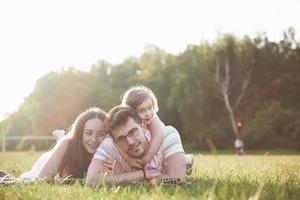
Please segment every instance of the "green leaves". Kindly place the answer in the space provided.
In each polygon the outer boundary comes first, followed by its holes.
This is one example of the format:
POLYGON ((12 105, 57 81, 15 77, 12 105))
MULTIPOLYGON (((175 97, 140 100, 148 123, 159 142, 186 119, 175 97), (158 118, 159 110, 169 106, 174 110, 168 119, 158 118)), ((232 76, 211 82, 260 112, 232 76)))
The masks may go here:
MULTIPOLYGON (((227 148, 232 146, 234 134, 232 130, 228 115, 216 83, 216 64, 220 61, 220 77, 224 77, 225 71, 224 64, 228 60, 230 65, 228 94, 230 102, 237 102, 237 106, 233 103, 234 112, 244 125, 241 133, 249 147, 254 148, 264 144, 266 139, 270 144, 277 144, 281 147, 287 147, 280 142, 282 137, 278 130, 290 136, 292 148, 299 147, 299 123, 294 120, 296 114, 300 109, 299 95, 300 91, 300 46, 294 30, 290 29, 283 34, 283 39, 278 43, 269 41, 266 35, 260 34, 254 40, 246 36, 240 39, 230 34, 221 35, 213 42, 202 41, 199 45, 190 45, 178 55, 172 55, 153 45, 146 48, 144 53, 138 58, 130 57, 126 59, 120 64, 114 65, 102 60, 97 61, 91 68, 90 72, 82 72, 72 68, 66 69, 59 72, 50 72, 38 80, 34 89, 15 113, 11 114, 9 118, 0 124, 1 134, 12 135, 43 135, 50 134, 52 130, 59 128, 67 129, 77 115, 90 106, 98 106, 107 111, 114 106, 120 103, 121 96, 129 87, 139 84, 145 85, 151 88, 158 98, 159 110, 159 116, 167 124, 171 124, 179 130, 184 143, 191 143, 198 148, 209 148, 204 141, 208 139, 212 140, 217 148, 227 148), (271 102, 275 100, 279 102, 283 110, 295 111, 295 114, 287 114, 278 108, 265 107, 263 102, 271 102), (241 90, 244 81, 248 76, 248 71, 251 71, 249 82, 241 98, 241 90), (276 124, 268 125, 266 120, 276 116, 276 112, 283 114, 276 119, 276 124), (272 109, 271 115, 260 118, 260 111, 264 113, 272 109)), ((10 148, 15 148, 15 144, 9 144, 10 148)), ((39 144, 41 149, 44 146, 39 144)))

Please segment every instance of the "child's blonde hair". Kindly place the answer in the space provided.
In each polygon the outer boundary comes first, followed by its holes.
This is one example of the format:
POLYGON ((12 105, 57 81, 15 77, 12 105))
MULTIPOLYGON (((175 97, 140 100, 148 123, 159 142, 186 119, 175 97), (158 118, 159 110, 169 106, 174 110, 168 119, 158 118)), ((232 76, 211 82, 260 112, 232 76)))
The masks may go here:
POLYGON ((122 105, 128 105, 135 109, 139 106, 146 100, 149 98, 151 98, 155 112, 156 111, 157 113, 158 109, 158 105, 156 96, 154 94, 151 89, 147 87, 142 85, 140 85, 132 87, 125 92, 122 99, 121 104, 122 105))

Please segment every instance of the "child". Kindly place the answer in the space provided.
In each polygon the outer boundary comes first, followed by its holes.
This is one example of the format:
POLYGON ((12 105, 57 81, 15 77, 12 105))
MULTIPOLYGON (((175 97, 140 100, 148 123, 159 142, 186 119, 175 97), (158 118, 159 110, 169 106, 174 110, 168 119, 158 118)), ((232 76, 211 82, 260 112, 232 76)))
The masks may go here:
POLYGON ((124 155, 128 161, 130 166, 139 169, 144 167, 153 157, 158 151, 161 145, 162 141, 162 137, 163 129, 165 125, 159 118, 156 114, 158 110, 157 100, 153 92, 148 88, 144 86, 137 86, 127 90, 124 94, 122 100, 121 105, 128 105, 135 109, 138 113, 143 122, 143 123, 150 132, 152 138, 148 150, 144 156, 140 159, 132 158, 127 155, 124 155))

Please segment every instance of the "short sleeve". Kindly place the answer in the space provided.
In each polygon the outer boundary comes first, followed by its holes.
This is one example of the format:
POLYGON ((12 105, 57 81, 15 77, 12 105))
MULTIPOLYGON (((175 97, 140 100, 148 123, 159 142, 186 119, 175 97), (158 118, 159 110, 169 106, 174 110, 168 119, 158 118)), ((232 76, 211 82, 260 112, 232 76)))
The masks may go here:
POLYGON ((111 153, 113 152, 115 147, 114 146, 111 140, 113 140, 109 137, 108 137, 104 139, 97 149, 97 150, 94 155, 93 158, 93 159, 106 160, 104 159, 108 158, 112 159, 111 153))
POLYGON ((178 132, 174 127, 170 126, 166 126, 164 130, 164 136, 165 136, 162 143, 162 147, 163 155, 164 159, 165 159, 174 154, 180 152, 184 152, 183 146, 182 145, 180 136, 178 132))

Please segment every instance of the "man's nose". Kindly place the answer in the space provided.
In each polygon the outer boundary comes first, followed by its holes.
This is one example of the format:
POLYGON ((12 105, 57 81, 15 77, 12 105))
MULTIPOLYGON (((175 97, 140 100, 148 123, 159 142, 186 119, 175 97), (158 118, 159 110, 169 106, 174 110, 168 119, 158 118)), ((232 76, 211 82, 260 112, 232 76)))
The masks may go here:
POLYGON ((130 145, 134 143, 134 140, 128 136, 126 138, 128 145, 130 145))

